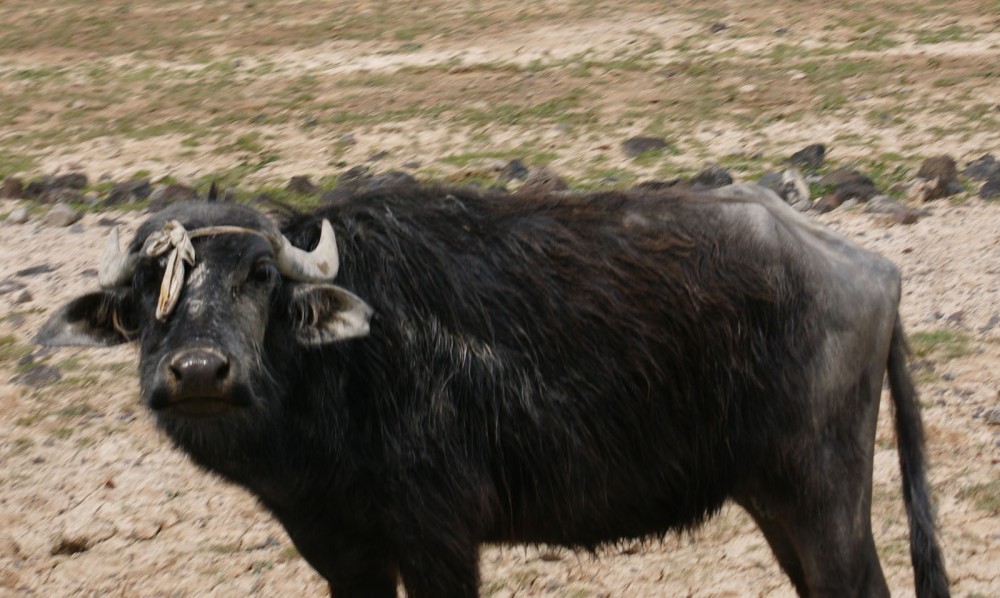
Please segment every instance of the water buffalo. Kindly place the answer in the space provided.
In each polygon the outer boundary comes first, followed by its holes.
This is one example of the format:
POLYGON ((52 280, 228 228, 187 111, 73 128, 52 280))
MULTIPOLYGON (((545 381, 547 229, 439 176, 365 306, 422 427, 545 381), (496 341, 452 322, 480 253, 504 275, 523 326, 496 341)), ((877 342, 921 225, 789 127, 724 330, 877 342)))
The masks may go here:
POLYGON ((801 595, 882 596, 888 592, 871 531, 872 465, 880 393, 886 373, 892 393, 917 595, 946 596, 948 588, 925 477, 922 428, 898 313, 900 275, 892 263, 813 223, 760 187, 734 187, 710 193, 650 189, 583 194, 501 193, 407 183, 368 191, 310 213, 282 212, 280 225, 250 207, 228 202, 178 203, 148 218, 123 252, 114 233, 100 267, 101 290, 74 299, 54 315, 39 333, 38 342, 57 345, 139 342, 141 392, 160 429, 199 465, 249 489, 284 526, 301 554, 326 579, 334 596, 395 596, 399 579, 411 598, 476 595, 479 547, 483 542, 553 544, 586 549, 627 538, 653 537, 699 525, 730 499, 750 513, 801 595))

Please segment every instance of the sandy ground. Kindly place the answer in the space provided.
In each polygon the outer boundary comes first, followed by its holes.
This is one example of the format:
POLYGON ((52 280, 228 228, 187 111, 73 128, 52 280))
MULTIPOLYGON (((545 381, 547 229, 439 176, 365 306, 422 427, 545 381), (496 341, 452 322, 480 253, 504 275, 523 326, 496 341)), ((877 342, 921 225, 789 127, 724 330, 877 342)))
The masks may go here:
MULTIPOLYGON (((282 185, 291 174, 329 176, 382 150, 391 152, 377 167, 392 168, 418 159, 427 175, 454 175, 463 168, 445 157, 509 147, 548 152, 547 162, 559 172, 584 178, 591 169, 626 169, 642 177, 753 154, 782 157, 808 143, 827 142, 835 162, 846 163, 891 154, 914 171, 922 158, 948 151, 962 162, 1000 149, 993 106, 1000 95, 995 59, 1000 51, 1000 18, 977 2, 887 7, 875 2, 820 7, 795 3, 747 3, 753 11, 723 1, 665 11, 661 3, 629 2, 627 10, 594 2, 579 11, 562 2, 498 2, 480 15, 447 0, 419 3, 391 16, 399 22, 364 39, 309 38, 309 24, 332 10, 322 3, 276 2, 247 17, 255 3, 134 2, 128 12, 112 2, 89 3, 94 16, 64 41, 59 22, 81 8, 72 2, 41 1, 0 6, 0 22, 15 23, 0 40, 0 163, 23 150, 36 157, 26 175, 79 169, 120 179, 138 171, 190 181, 270 155, 275 159, 243 172, 250 183, 282 185), (596 122, 566 121, 562 112, 524 122, 479 122, 460 115, 513 102, 559 100, 578 91, 596 108, 596 122), (619 140, 643 132, 667 133, 677 150, 655 162, 629 162, 617 150, 619 140), (141 134, 91 130, 106 118, 112 125, 134 118, 178 126, 141 134), (809 60, 779 59, 784 44, 803 52, 833 49, 817 75, 809 60), (864 69, 828 83, 819 75, 847 60, 865 60, 864 69), (224 88, 218 96, 196 86, 166 93, 170 83, 190 75, 224 88), (607 66, 651 44, 642 68, 607 66), (285 106, 285 89, 305 81, 309 95, 297 106, 285 106), (697 118, 701 89, 718 108, 697 118), (122 20, 110 34, 92 24, 106 17, 122 20), (585 60, 604 61, 585 77, 578 71, 585 60), (342 125, 336 109, 366 116, 342 125), (231 113, 240 115, 231 127, 212 124, 231 113), (724 33, 709 36, 708 25, 725 22, 724 33), (305 129, 300 122, 315 115, 320 124, 305 129), (940 29, 940 43, 921 43, 940 29), (268 113, 263 123, 249 123, 256 113, 268 113)), ((143 215, 131 211, 86 215, 74 228, 0 222, 0 596, 321 596, 326 587, 251 496, 200 471, 157 434, 138 400, 134 348, 41 350, 29 341, 54 307, 96 285, 96 263, 112 220, 131 233, 143 215), (19 378, 56 373, 60 377, 25 385, 19 378)), ((947 339, 912 363, 922 397, 941 538, 956 596, 1000 596, 1000 426, 989 417, 1000 401, 1000 206, 966 194, 928 206, 932 214, 907 227, 854 209, 814 217, 892 259, 904 271, 903 317, 909 332, 947 339)), ((758 531, 738 508, 732 507, 694 534, 614 547, 591 556, 543 547, 488 547, 482 556, 483 596, 785 596, 794 594, 758 531)), ((912 596, 912 577, 890 408, 884 396, 875 458, 874 529, 882 563, 894 595, 912 596)), ((382 3, 354 2, 330 22, 338 32, 386 20, 382 3)), ((26 203, 0 200, 0 219, 26 203)))

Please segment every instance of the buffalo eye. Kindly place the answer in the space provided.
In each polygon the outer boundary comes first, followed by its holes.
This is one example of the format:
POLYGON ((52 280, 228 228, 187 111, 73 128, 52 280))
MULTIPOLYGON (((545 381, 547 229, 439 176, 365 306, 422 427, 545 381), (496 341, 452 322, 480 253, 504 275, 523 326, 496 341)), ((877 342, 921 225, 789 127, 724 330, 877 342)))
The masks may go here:
POLYGON ((263 260, 255 264, 248 274, 248 280, 256 283, 265 284, 273 282, 278 276, 278 272, 274 263, 269 260, 263 260))
POLYGON ((160 285, 164 271, 164 265, 162 260, 152 259, 142 260, 133 277, 138 288, 142 288, 160 285))

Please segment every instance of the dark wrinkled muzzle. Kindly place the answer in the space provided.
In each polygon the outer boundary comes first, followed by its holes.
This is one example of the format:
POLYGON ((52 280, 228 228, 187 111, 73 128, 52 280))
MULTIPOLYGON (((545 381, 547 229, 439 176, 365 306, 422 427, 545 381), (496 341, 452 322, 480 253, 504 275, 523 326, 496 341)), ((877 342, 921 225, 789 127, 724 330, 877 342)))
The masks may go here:
POLYGON ((160 413, 185 417, 218 417, 249 406, 245 393, 237 392, 236 373, 230 358, 217 349, 209 347, 181 349, 164 355, 157 367, 156 381, 149 398, 149 407, 160 413))

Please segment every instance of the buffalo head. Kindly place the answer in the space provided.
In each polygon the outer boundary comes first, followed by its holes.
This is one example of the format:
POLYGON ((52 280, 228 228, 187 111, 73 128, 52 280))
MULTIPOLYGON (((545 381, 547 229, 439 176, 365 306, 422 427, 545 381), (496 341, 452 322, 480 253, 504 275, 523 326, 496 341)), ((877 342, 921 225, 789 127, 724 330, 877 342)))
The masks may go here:
POLYGON ((349 291, 333 284, 340 263, 331 223, 323 219, 318 245, 310 251, 294 246, 268 218, 247 207, 229 203, 179 203, 145 221, 125 251, 120 250, 117 230, 111 232, 99 269, 100 290, 74 299, 52 316, 35 339, 40 344, 106 346, 136 340, 140 347, 140 377, 144 400, 165 419, 216 418, 262 408, 274 394, 275 365, 266 352, 293 355, 296 346, 316 347, 368 334, 370 307, 349 291))

